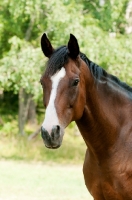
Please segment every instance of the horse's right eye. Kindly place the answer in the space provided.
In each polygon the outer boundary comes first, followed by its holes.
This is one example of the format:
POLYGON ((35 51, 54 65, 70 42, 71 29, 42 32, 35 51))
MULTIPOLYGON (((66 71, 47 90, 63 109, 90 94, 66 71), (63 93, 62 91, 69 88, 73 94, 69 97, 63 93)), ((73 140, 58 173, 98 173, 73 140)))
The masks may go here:
POLYGON ((79 79, 75 79, 73 82, 72 86, 77 86, 79 82, 79 79))

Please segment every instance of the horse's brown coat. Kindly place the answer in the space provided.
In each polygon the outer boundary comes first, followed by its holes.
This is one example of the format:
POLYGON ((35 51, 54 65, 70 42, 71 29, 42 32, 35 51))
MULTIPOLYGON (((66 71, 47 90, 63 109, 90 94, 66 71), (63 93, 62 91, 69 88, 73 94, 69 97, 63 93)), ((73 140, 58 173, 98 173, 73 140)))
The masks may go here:
MULTIPOLYGON (((86 185, 95 200, 132 200, 132 100, 127 92, 115 82, 109 79, 109 77, 104 77, 100 80, 96 81, 86 63, 78 56, 74 59, 69 58, 68 63, 63 66, 66 71, 66 76, 61 81, 58 87, 55 103, 58 118, 67 126, 71 121, 75 121, 83 137, 87 147, 83 169, 84 176, 86 185), (78 86, 75 88, 70 87, 70 84, 77 76, 80 80, 78 86)), ((49 89, 48 83, 51 81, 45 81, 48 77, 43 76, 41 81, 46 83, 49 89)), ((48 102, 50 91, 46 91, 45 96, 46 102, 48 102)))

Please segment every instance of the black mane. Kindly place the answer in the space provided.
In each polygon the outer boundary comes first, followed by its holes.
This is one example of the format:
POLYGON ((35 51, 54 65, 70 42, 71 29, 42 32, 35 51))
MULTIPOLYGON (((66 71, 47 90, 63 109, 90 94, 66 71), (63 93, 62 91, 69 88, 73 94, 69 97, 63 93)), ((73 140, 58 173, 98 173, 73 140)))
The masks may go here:
MULTIPOLYGON (((67 64, 69 59, 68 50, 67 46, 62 46, 57 49, 56 49, 48 61, 47 64, 45 75, 51 76, 53 75, 59 70, 66 64, 67 64)), ((91 72, 91 73, 95 79, 96 80, 98 81, 104 78, 104 77, 106 78, 108 77, 110 79, 122 88, 131 93, 132 93, 132 87, 129 86, 125 83, 119 80, 117 77, 107 73, 105 70, 98 65, 93 62, 87 58, 85 54, 81 53, 80 52, 80 56, 82 60, 86 63, 89 68, 91 72)))
POLYGON ((96 80, 101 80, 101 78, 106 77, 110 78, 113 82, 117 83, 119 86, 123 88, 129 92, 131 92, 132 94, 132 87, 131 87, 124 82, 120 81, 116 76, 109 74, 102 68, 98 65, 94 63, 87 58, 85 54, 81 53, 80 57, 84 60, 89 67, 91 72, 96 80))

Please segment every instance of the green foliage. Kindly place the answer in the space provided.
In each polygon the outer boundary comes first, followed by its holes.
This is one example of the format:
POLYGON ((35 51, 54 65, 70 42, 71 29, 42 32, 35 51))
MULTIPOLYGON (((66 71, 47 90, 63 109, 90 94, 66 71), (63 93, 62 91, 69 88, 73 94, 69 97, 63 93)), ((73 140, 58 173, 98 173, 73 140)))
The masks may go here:
MULTIPOLYGON (((129 1, 130 0, 115 0, 117 1, 111 0, 104 0, 102 5, 101 1, 102 2, 101 0, 94 0, 96 1, 88 0, 84 0, 83 3, 83 11, 86 16, 88 14, 86 13, 91 13, 94 19, 96 19, 100 28, 105 31, 112 32, 116 32, 123 33, 125 32, 125 28, 124 30, 126 24, 125 15, 127 5, 129 1)), ((83 1, 79 1, 80 3, 83 1)))
POLYGON ((125 11, 128 0, 116 1, 106 1, 104 5, 100 5, 100 1, 80 1, 74 0, 70 1, 66 0, 60 1, 51 0, 50 3, 48 1, 34 0, 11 1, 7 0, 0 3, 1 18, 0 27, 0 36, 2 39, 0 56, 1 54, 0 67, 1 72, 0 77, 0 86, 1 90, 11 90, 17 94, 19 90, 22 87, 29 93, 33 94, 38 100, 42 92, 40 92, 41 88, 39 84, 39 79, 42 72, 42 68, 44 67, 44 59, 40 49, 40 37, 43 31, 47 32, 52 42, 55 47, 67 43, 69 37, 69 33, 75 34, 78 39, 82 51, 87 54, 89 58, 115 74, 119 75, 119 77, 126 80, 130 84, 131 82, 130 73, 128 74, 128 78, 126 78, 127 71, 131 71, 131 56, 132 50, 131 45, 128 45, 131 39, 132 38, 125 35, 121 37, 120 33, 124 33, 123 29, 125 26, 125 11), (114 38, 110 37, 109 32, 115 32, 119 34, 114 38))
POLYGON ((0 60, 1 67, 0 82, 0 87, 5 89, 7 91, 11 90, 15 92, 13 93, 18 93, 19 89, 22 88, 26 89, 27 92, 33 94, 37 98, 40 94, 40 84, 39 82, 42 70, 40 69, 44 68, 44 62, 42 53, 41 53, 39 48, 35 48, 28 43, 28 42, 20 40, 20 39, 15 36, 9 40, 9 41, 11 45, 11 50, 5 55, 3 59, 0 60))
MULTIPOLYGON (((67 44, 69 38, 69 34, 73 33, 77 38, 80 46, 80 50, 86 54, 89 58, 91 60, 100 65, 111 73, 119 77, 123 81, 127 82, 128 84, 132 85, 132 64, 131 60, 132 54, 132 44, 131 46, 132 35, 125 35, 125 28, 126 24, 125 13, 128 0, 117 0, 115 1, 111 0, 105 1, 105 5, 100 5, 100 0, 82 0, 84 1, 76 0, 56 0, 46 1, 36 0, 23 0, 19 1, 15 0, 5 0, 0 2, 0 40, 0 91, 11 91, 14 93, 18 94, 20 88, 24 88, 27 93, 33 94, 33 95, 37 102, 41 100, 42 102, 42 90, 39 81, 42 73, 43 73, 46 60, 41 52, 40 43, 40 38, 43 32, 46 32, 52 43, 55 48, 60 45, 67 44)), ((16 123, 17 118, 15 106, 15 113, 8 113, 9 116, 6 117, 6 107, 4 104, 3 108, 5 112, 1 111, 3 123, 0 122, 0 134, 8 135, 13 134, 11 130, 14 130, 14 136, 17 131, 16 123), (14 116, 14 121, 11 122, 10 115, 14 116)), ((19 101, 17 97, 15 101, 19 101)))

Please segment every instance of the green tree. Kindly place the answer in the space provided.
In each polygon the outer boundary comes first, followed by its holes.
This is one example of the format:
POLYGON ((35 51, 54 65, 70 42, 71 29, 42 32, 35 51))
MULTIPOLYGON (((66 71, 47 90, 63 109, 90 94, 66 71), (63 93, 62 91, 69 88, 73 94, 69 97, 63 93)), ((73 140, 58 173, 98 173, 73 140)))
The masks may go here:
POLYGON ((8 0, 1 3, 0 7, 1 11, 1 21, 0 25, 2 28, 0 32, 0 36, 2 39, 0 56, 1 54, 1 71, 3 72, 1 76, 1 88, 4 88, 6 90, 11 90, 16 93, 19 93, 19 132, 24 135, 24 126, 27 116, 28 112, 28 108, 30 108, 30 102, 32 102, 32 98, 34 95, 35 99, 39 92, 37 91, 39 87, 38 84, 39 80, 38 76, 40 76, 40 70, 42 66, 42 57, 39 49, 37 49, 38 44, 39 40, 38 36, 40 35, 41 27, 37 24, 40 22, 43 28, 43 30, 46 25, 46 19, 44 22, 43 20, 46 14, 46 4, 41 1, 36 0, 32 1, 31 0, 25 1, 10 1, 8 0))
POLYGON ((0 36, 1 40, 0 45, 0 90, 12 91, 15 93, 19 94, 19 131, 22 135, 24 132, 24 126, 32 100, 42 98, 41 93, 41 87, 39 84, 39 80, 46 60, 44 58, 40 48, 40 38, 43 32, 46 32, 52 43, 55 48, 59 46, 67 43, 70 33, 74 34, 78 39, 81 51, 85 53, 92 60, 130 84, 132 81, 132 66, 131 62, 132 48, 130 44, 132 37, 131 35, 126 35, 124 31, 125 23, 125 11, 128 0, 117 1, 105 0, 103 5, 97 0, 94 1, 90 0, 83 1, 77 0, 68 1, 70 0, 55 0, 47 1, 35 0, 24 0, 20 1, 14 0, 7 0, 3 1, 0 1, 0 36), (117 34, 113 37, 111 37, 110 32, 114 32, 117 34))
POLYGON ((84 15, 87 15, 89 12, 93 17, 93 18, 97 20, 99 26, 102 30, 110 32, 123 33, 125 32, 126 19, 125 18, 126 10, 129 0, 108 0, 102 0, 104 1, 98 0, 93 1, 91 0, 86 0, 82 1, 79 1, 80 3, 83 2, 83 11, 84 15), (103 4, 101 3, 102 1, 103 3, 103 4))

